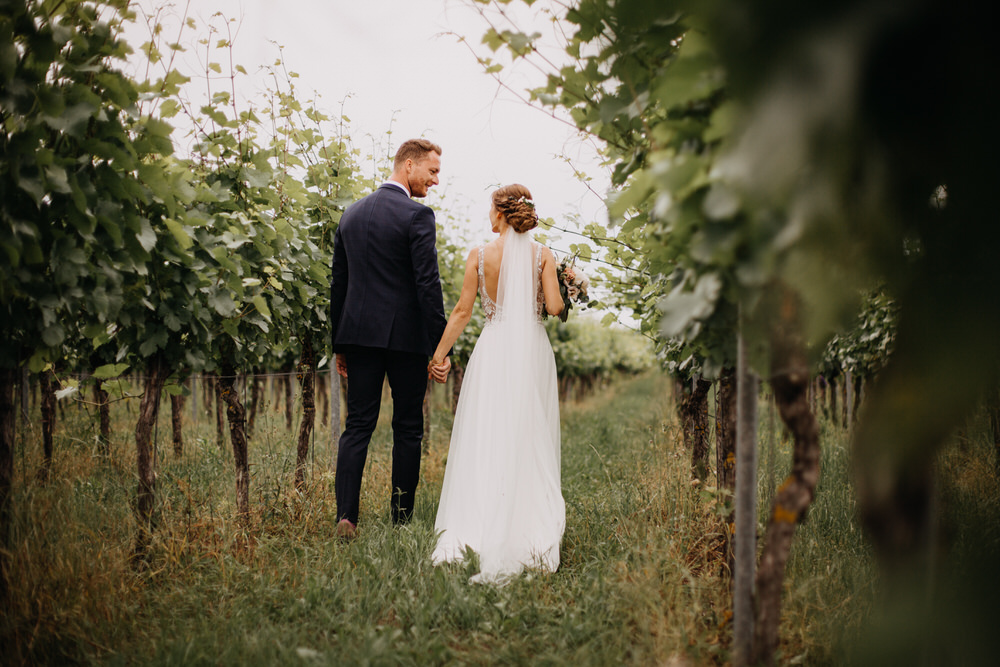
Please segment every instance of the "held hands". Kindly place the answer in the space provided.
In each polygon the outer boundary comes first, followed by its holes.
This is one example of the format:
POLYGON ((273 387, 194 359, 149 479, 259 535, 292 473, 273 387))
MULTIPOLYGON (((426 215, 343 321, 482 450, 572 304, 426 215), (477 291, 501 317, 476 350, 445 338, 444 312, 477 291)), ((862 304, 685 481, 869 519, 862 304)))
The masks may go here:
POLYGON ((446 383, 451 366, 450 358, 446 356, 443 360, 440 360, 435 358, 431 360, 428 366, 428 376, 433 378, 437 383, 446 383))

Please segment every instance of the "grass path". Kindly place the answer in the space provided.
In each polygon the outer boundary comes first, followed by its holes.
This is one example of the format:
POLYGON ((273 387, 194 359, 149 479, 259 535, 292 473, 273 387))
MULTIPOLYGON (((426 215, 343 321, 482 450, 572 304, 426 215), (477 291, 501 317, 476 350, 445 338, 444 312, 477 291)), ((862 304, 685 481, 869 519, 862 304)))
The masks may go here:
MULTIPOLYGON (((385 502, 388 486, 388 414, 384 416, 373 442, 364 488, 361 538, 346 546, 333 539, 333 480, 329 473, 315 474, 307 497, 288 491, 292 450, 276 426, 253 447, 253 489, 257 531, 254 550, 236 552, 229 457, 212 446, 209 435, 190 434, 187 453, 179 460, 164 452, 158 481, 162 503, 151 567, 139 573, 127 563, 131 526, 129 502, 134 489, 127 438, 107 462, 96 457, 71 423, 62 424, 54 482, 43 488, 27 479, 33 452, 22 455, 23 479, 18 480, 15 560, 19 571, 0 637, 11 655, 33 664, 69 661, 160 664, 471 664, 649 664, 688 644, 681 621, 673 629, 663 581, 670 578, 672 593, 706 606, 713 584, 698 584, 681 561, 664 570, 667 549, 650 558, 651 539, 669 540, 667 531, 649 528, 678 510, 669 493, 685 492, 685 485, 666 486, 663 465, 676 449, 668 419, 667 382, 655 375, 625 381, 563 411, 563 474, 567 521, 561 570, 551 575, 529 573, 504 588, 469 585, 473 565, 430 566, 434 519, 444 466, 450 417, 445 409, 434 415, 435 434, 424 463, 415 521, 403 530, 391 527, 385 502)), ((119 426, 127 434, 129 414, 119 426)))
MULTIPOLYGON (((563 490, 568 512, 561 567, 555 574, 529 573, 502 588, 468 584, 473 565, 432 566, 433 526, 446 456, 450 412, 435 410, 429 453, 425 454, 414 522, 405 528, 392 528, 388 516, 389 416, 384 414, 373 441, 363 489, 360 538, 347 545, 335 540, 333 478, 321 462, 329 452, 320 446, 306 496, 292 493, 293 437, 278 417, 265 421, 251 447, 254 548, 238 552, 230 456, 215 448, 208 420, 189 428, 187 452, 179 459, 161 451, 159 524, 148 569, 138 571, 128 563, 132 526, 129 504, 135 490, 130 415, 122 411, 116 423, 117 442, 109 459, 95 456, 84 425, 67 422, 57 443, 55 481, 43 487, 30 478, 38 455, 34 446, 20 454, 14 550, 17 571, 8 608, 0 624, 0 650, 10 664, 307 664, 382 665, 487 664, 573 665, 726 664, 728 587, 719 570, 720 503, 712 490, 691 486, 687 452, 680 443, 666 377, 651 374, 617 382, 584 401, 563 406, 563 490)), ((809 656, 809 665, 830 662, 831 633, 821 628, 827 608, 845 605, 821 574, 830 541, 821 533, 806 535, 790 597, 784 656, 809 656)), ((857 586, 864 570, 829 554, 844 567, 832 586, 857 586)))

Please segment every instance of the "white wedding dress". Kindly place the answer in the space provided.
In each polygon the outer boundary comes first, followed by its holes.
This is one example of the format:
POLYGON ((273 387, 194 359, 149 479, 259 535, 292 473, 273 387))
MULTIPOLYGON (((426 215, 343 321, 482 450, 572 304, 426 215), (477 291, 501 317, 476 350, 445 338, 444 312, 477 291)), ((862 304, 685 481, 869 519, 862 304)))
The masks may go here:
POLYGON ((552 572, 558 568, 560 543, 565 528, 565 509, 560 480, 560 428, 556 371, 552 349, 541 321, 540 245, 532 241, 530 233, 519 234, 510 229, 505 236, 496 303, 486 293, 483 270, 483 249, 479 249, 479 294, 488 319, 468 363, 458 402, 435 528, 439 538, 431 559, 436 563, 462 560, 468 547, 479 555, 480 573, 472 579, 477 582, 503 583, 527 567, 552 572))

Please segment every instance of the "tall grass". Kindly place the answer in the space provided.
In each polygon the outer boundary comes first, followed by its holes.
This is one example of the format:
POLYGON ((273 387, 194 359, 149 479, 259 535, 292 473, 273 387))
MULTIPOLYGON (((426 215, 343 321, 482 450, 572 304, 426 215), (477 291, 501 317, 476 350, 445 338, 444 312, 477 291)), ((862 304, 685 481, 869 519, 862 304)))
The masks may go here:
MULTIPOLYGON (((135 491, 133 419, 125 405, 115 406, 115 437, 108 457, 98 454, 91 417, 70 407, 59 428, 52 481, 42 486, 33 475, 41 461, 37 434, 26 432, 17 452, 11 598, 0 622, 0 652, 6 664, 92 663, 111 664, 254 664, 321 663, 383 665, 467 664, 682 665, 726 664, 729 659, 729 593, 720 546, 725 504, 710 480, 703 488, 690 483, 689 455, 682 446, 666 378, 648 375, 613 383, 598 394, 563 406, 563 491, 568 512, 560 570, 553 574, 528 573, 502 588, 468 584, 476 563, 432 567, 433 525, 447 453, 451 414, 439 393, 432 416, 432 437, 423 464, 414 522, 402 529, 391 526, 388 507, 391 434, 386 406, 372 443, 362 494, 359 539, 347 544, 336 541, 329 426, 319 426, 305 495, 292 490, 296 429, 286 430, 283 417, 268 406, 260 416, 251 449, 253 528, 249 543, 237 533, 231 453, 215 446, 214 422, 205 415, 186 427, 187 449, 179 459, 171 452, 164 413, 160 416, 157 528, 146 567, 134 567, 129 560, 134 527, 130 506, 135 491)), ((823 475, 816 503, 798 534, 788 570, 781 662, 836 663, 839 646, 869 615, 875 578, 872 560, 853 518, 853 497, 847 479, 847 440, 842 431, 825 425, 823 475)), ((788 473, 788 446, 777 446, 778 476, 788 473)))
MULTIPOLYGON (((820 417, 821 471, 815 499, 802 523, 798 526, 787 566, 781 632, 784 641, 778 656, 779 662, 813 665, 826 664, 843 664, 839 644, 850 641, 869 620, 877 587, 877 573, 873 554, 858 523, 856 498, 850 480, 850 444, 848 431, 820 417)), ((780 478, 789 472, 791 463, 790 442, 779 437, 776 466, 780 478)), ((761 518, 763 523, 770 508, 769 499, 763 498, 761 518)))

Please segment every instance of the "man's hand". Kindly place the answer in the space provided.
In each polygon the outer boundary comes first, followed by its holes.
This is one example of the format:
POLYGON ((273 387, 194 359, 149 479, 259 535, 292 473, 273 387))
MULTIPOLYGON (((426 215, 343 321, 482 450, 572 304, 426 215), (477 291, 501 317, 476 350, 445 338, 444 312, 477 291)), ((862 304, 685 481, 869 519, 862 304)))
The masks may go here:
POLYGON ((336 353, 336 369, 338 374, 345 378, 348 378, 346 359, 345 355, 341 353, 336 353))
POLYGON ((446 383, 451 366, 450 358, 446 356, 443 360, 439 361, 432 359, 428 367, 428 373, 437 383, 446 383))

